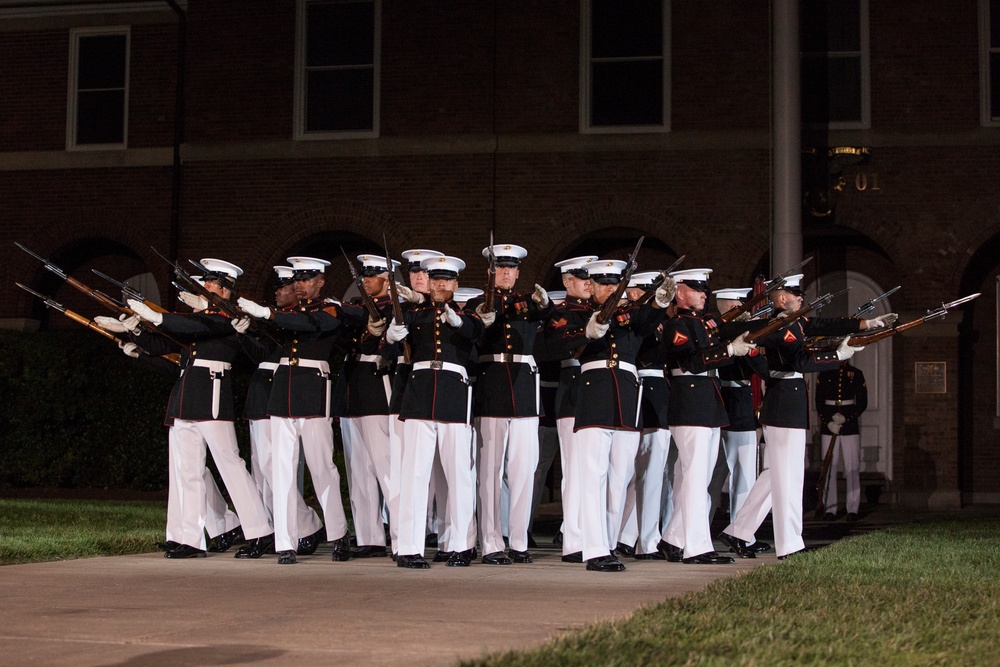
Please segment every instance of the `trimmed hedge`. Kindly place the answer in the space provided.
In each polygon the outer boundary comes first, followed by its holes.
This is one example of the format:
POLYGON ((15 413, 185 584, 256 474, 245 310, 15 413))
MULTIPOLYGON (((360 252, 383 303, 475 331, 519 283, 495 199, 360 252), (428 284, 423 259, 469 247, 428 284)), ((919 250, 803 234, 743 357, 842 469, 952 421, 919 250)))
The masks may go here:
POLYGON ((163 423, 167 398, 176 376, 153 373, 140 368, 105 339, 80 332, 47 331, 27 333, 0 330, 0 483, 16 486, 79 487, 129 489, 147 491, 167 488, 167 430, 163 423))

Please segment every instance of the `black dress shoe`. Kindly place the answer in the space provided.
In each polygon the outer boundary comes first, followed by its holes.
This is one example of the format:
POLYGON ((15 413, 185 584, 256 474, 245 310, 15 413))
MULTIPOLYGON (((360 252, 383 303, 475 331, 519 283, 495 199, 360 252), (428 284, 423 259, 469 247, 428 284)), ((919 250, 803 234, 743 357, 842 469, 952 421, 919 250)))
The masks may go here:
POLYGON ((583 563, 582 551, 564 555, 561 558, 562 562, 573 563, 583 563))
POLYGON ((164 553, 164 557, 173 559, 190 558, 202 558, 206 557, 206 551, 184 544, 180 544, 177 547, 164 553))
POLYGON ((635 547, 627 545, 623 543, 619 542, 616 547, 614 551, 623 556, 630 557, 635 555, 635 547))
POLYGON ((731 564, 735 562, 732 557, 720 555, 716 552, 712 551, 695 556, 681 559, 684 564, 731 564))
POLYGON ((772 546, 768 543, 760 541, 756 541, 748 546, 756 553, 764 553, 772 551, 772 546))
POLYGON ((396 559, 396 563, 398 567, 413 569, 428 569, 432 566, 427 562, 422 555, 417 554, 415 555, 397 555, 396 559))
POLYGON ((538 546, 533 537, 531 533, 527 533, 527 544, 528 548, 538 548, 538 546))
POLYGON ((235 528, 225 532, 215 537, 208 549, 209 552, 225 552, 234 544, 245 541, 241 525, 235 528))
POLYGON ((337 562, 345 562, 350 560, 351 556, 351 550, 349 544, 349 537, 346 535, 334 541, 333 540, 332 561, 337 562))
POLYGON ((350 551, 351 557, 356 558, 386 557, 387 553, 387 550, 385 546, 371 545, 353 547, 350 551))
POLYGON ((466 567, 470 566, 472 561, 475 557, 475 548, 463 551, 454 551, 445 565, 452 567, 466 567))
POLYGON ((162 551, 169 551, 174 549, 180 546, 179 542, 170 540, 162 542, 157 542, 155 546, 162 551))
POLYGON ((657 550, 664 555, 668 562, 681 562, 683 558, 683 551, 681 548, 666 542, 661 539, 657 546, 657 550))
POLYGON ((619 572, 625 570, 625 566, 619 561, 610 556, 587 559, 586 570, 590 571, 609 572, 619 572))
POLYGON ((828 521, 834 521, 836 520, 836 516, 835 514, 830 512, 826 512, 823 516, 823 520, 828 521))
POLYGON ((433 562, 447 562, 450 558, 453 552, 450 551, 438 550, 435 554, 433 558, 433 562))
POLYGON ((846 516, 846 521, 850 523, 853 523, 859 521, 859 517, 857 513, 848 513, 846 516))
MULTIPOLYGON (((512 563, 511 559, 509 558, 502 552, 495 552, 482 556, 481 563, 489 565, 508 565, 512 563)), ((451 565, 451 560, 449 560, 449 565, 451 565)))
POLYGON ((719 539, 724 542, 730 547, 730 551, 741 558, 750 559, 755 558, 756 552, 753 547, 749 546, 746 541, 726 533, 721 533, 719 539))
POLYGON ((803 548, 803 549, 783 555, 776 556, 778 560, 784 560, 789 557, 807 553, 810 550, 807 548, 803 548))
POLYGON ((321 526, 316 532, 305 537, 299 538, 296 551, 297 555, 311 555, 315 553, 320 543, 324 541, 325 533, 325 527, 321 526))
POLYGON ((287 550, 280 553, 278 557, 278 564, 293 564, 297 563, 296 551, 292 550, 287 550))
POLYGON ((274 533, 265 536, 249 540, 247 544, 239 548, 235 554, 235 558, 244 559, 255 559, 259 558, 270 551, 273 551, 275 540, 274 533))
POLYGON ((666 555, 658 551, 657 552, 651 553, 641 554, 637 553, 632 556, 636 560, 666 560, 666 555))
POLYGON ((558 547, 561 547, 563 543, 563 534, 561 530, 558 530, 553 538, 553 544, 558 547))
POLYGON ((519 551, 511 549, 509 551, 510 559, 515 563, 522 564, 533 563, 533 559, 531 555, 528 551, 519 551))

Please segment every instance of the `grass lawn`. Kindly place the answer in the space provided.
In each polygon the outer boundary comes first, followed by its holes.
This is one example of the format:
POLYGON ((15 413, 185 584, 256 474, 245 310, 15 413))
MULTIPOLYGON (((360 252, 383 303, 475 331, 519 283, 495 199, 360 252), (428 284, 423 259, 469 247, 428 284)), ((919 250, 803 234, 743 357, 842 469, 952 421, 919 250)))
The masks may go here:
POLYGON ((1000 519, 974 519, 903 525, 840 542, 828 548, 755 569, 746 575, 716 582, 700 592, 668 600, 656 606, 643 608, 627 619, 589 627, 562 637, 534 651, 498 654, 463 664, 480 666, 707 665, 994 665, 1000 661, 996 649, 1000 632, 1000 519))
POLYGON ((53 500, 23 500, 0 499, 0 565, 70 559, 85 557, 130 554, 154 551, 156 542, 163 539, 166 509, 165 501, 53 500))

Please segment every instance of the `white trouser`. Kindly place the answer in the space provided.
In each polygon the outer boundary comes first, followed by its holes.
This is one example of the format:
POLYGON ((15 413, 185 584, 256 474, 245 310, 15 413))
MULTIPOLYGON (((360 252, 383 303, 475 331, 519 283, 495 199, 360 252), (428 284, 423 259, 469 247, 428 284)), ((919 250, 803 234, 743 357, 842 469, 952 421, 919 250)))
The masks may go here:
POLYGON ((674 426, 670 429, 678 451, 678 464, 675 469, 675 512, 662 536, 666 542, 683 548, 685 559, 714 551, 710 532, 709 515, 710 499, 708 491, 709 479, 718 457, 720 443, 720 429, 696 426, 674 426))
POLYGON ((390 538, 393 554, 397 553, 399 505, 399 487, 402 453, 402 443, 404 422, 398 419, 398 414, 391 414, 389 418, 389 436, 388 440, 389 454, 389 493, 386 501, 388 508, 390 532, 390 538))
MULTIPOLYGON (((273 492, 271 484, 273 476, 272 465, 271 425, 269 419, 249 420, 251 451, 257 454, 251 460, 256 460, 258 465, 254 470, 254 477, 268 516, 273 518, 273 492), (260 479, 256 478, 259 473, 260 479)), ((315 533, 322 527, 322 522, 314 510, 305 503, 303 496, 305 465, 304 457, 300 457, 299 464, 296 475, 296 501, 298 517, 298 524, 303 531, 303 536, 315 533)))
POLYGON ((574 445, 578 446, 581 454, 577 458, 580 489, 586 489, 581 498, 580 515, 583 545, 583 560, 608 556, 614 547, 621 524, 627 486, 634 473, 635 461, 640 439, 639 432, 590 427, 581 429, 574 434, 574 445))
MULTIPOLYGON (((205 526, 209 537, 214 537, 240 526, 239 518, 228 506, 218 487, 214 477, 206 465, 204 473, 205 494, 205 526)), ((167 541, 179 542, 182 516, 179 500, 181 493, 180 475, 175 466, 178 459, 175 453, 177 445, 171 429, 168 445, 168 491, 167 514, 165 537, 167 541)), ((200 548, 205 548, 202 541, 200 548)))
POLYGON ((657 546, 662 534, 660 518, 662 504, 661 502, 670 437, 669 431, 665 429, 646 429, 642 433, 636 458, 634 479, 628 486, 625 511, 619 541, 629 546, 635 546, 637 554, 652 554, 657 552, 657 546))
POLYGON ((327 540, 336 540, 346 535, 347 527, 340 491, 340 475, 333 460, 334 443, 331 419, 326 417, 306 418, 288 418, 271 416, 271 422, 275 547, 277 551, 296 550, 298 539, 310 534, 307 528, 298 524, 296 472, 298 468, 300 455, 299 439, 302 443, 301 452, 306 461, 325 522, 327 540))
MULTIPOLYGON (((846 484, 846 509, 848 513, 857 513, 860 505, 860 435, 854 435, 838 435, 834 447, 834 452, 826 482, 824 500, 824 511, 836 514, 838 505, 838 494, 837 475, 842 457, 846 484)), ((822 435, 822 452, 824 460, 828 451, 832 436, 828 435, 822 435)))
POLYGON ((559 418, 557 422, 562 470, 561 493, 563 517, 562 528, 562 554, 567 555, 582 551, 583 547, 583 540, 581 524, 581 492, 578 456, 580 449, 577 445, 574 431, 575 417, 559 418))
POLYGON ((764 426, 765 452, 768 467, 758 476, 742 507, 724 533, 753 543, 755 533, 773 507, 774 514, 773 519, 776 555, 783 556, 803 549, 802 530, 802 496, 804 479, 806 430, 764 426))
POLYGON ((449 526, 448 542, 442 545, 446 551, 464 551, 475 547, 475 469, 471 425, 444 423, 425 420, 407 419, 404 423, 399 499, 398 555, 423 555, 429 487, 435 452, 439 452, 448 492, 448 499, 445 507, 446 521, 449 526))
POLYGON ((666 460, 661 498, 661 505, 660 524, 664 531, 671 521, 675 512, 674 497, 675 490, 679 484, 679 468, 676 464, 678 456, 676 444, 671 437, 666 460))
POLYGON ((345 450, 345 464, 347 469, 350 500, 357 544, 361 546, 385 546, 385 534, 382 517, 382 497, 389 498, 390 457, 389 444, 389 417, 382 415, 340 418, 341 429, 345 450))
POLYGON ((757 431, 732 431, 722 430, 721 435, 723 460, 717 464, 709 488, 712 504, 710 511, 710 520, 718 503, 727 478, 728 478, 729 506, 730 517, 736 516, 756 478, 757 454, 757 431))
POLYGON ((191 421, 175 419, 170 431, 176 446, 174 463, 180 476, 179 498, 181 514, 180 539, 176 541, 203 549, 206 521, 206 488, 205 484, 206 448, 211 451, 213 459, 231 498, 247 539, 252 539, 269 535, 272 530, 262 502, 244 461, 240 456, 233 422, 220 421, 191 421))
POLYGON ((538 431, 539 453, 539 459, 534 475, 531 506, 528 528, 528 533, 532 531, 534 518, 541 500, 548 474, 555 459, 556 454, 559 450, 559 444, 558 431, 556 427, 540 426, 538 431))
POLYGON ((475 421, 477 434, 478 506, 480 541, 484 555, 504 551, 504 533, 501 518, 501 488, 505 478, 509 494, 508 512, 510 549, 520 551, 527 550, 527 532, 530 518, 534 476, 538 463, 538 417, 513 418, 477 417, 475 421))

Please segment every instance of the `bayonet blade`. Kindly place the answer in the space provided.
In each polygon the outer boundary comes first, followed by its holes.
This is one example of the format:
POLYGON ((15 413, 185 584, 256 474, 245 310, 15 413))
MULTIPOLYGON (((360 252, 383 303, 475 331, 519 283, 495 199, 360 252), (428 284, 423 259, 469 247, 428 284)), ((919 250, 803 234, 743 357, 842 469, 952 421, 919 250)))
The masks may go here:
POLYGON ((974 293, 948 303, 941 306, 943 309, 948 310, 973 300, 981 296, 981 293, 974 293))

